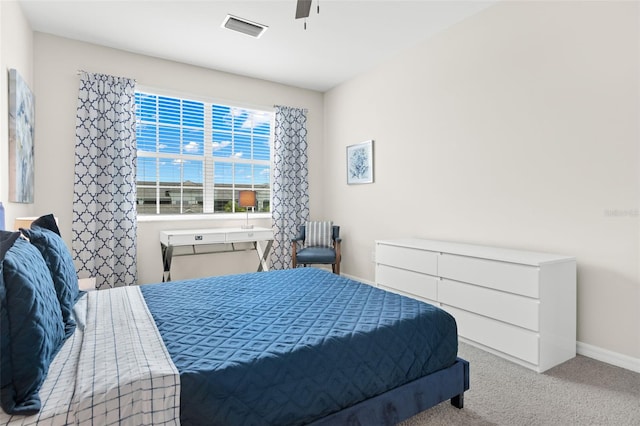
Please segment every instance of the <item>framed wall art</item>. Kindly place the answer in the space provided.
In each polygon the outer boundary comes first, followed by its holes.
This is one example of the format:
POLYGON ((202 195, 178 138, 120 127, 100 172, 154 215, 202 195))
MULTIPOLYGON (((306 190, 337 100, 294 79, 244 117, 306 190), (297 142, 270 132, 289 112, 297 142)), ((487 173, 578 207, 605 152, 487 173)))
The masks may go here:
POLYGON ((34 96, 27 84, 15 69, 9 69, 9 201, 23 203, 33 203, 34 197, 34 131, 35 121, 34 96))
POLYGON ((369 140, 361 143, 347 146, 346 159, 347 157, 347 184, 360 184, 373 183, 374 176, 373 161, 373 140, 369 140))

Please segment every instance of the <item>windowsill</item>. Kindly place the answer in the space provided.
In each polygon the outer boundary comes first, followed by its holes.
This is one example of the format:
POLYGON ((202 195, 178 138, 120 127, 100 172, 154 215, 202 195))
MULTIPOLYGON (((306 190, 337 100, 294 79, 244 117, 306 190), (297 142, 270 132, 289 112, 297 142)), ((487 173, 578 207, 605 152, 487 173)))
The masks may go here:
MULTIPOLYGON (((193 214, 171 215, 137 215, 137 222, 168 222, 191 221, 207 221, 230 220, 246 220, 247 216, 246 213, 216 213, 212 214, 193 214)), ((270 219, 272 214, 268 212, 266 213, 250 213, 248 216, 249 220, 258 219, 270 219)))

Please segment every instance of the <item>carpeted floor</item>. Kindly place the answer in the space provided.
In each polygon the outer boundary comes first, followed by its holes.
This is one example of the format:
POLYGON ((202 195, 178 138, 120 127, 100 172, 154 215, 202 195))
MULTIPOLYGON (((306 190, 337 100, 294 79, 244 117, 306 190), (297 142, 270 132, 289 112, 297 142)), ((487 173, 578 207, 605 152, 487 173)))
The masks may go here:
POLYGON ((442 403, 403 422, 400 426, 447 425, 609 425, 616 426, 629 425, 640 426, 640 374, 582 356, 577 357, 543 373, 539 374, 461 342, 458 355, 470 362, 470 390, 465 393, 464 408, 460 410, 455 408, 448 402, 442 403))

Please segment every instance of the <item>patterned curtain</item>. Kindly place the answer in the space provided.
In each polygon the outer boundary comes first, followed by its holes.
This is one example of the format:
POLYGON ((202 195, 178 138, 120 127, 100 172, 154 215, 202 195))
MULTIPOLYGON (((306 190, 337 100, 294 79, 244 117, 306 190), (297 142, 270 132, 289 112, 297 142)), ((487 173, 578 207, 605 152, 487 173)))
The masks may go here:
POLYGON ((79 277, 95 277, 97 289, 136 284, 137 279, 136 260, 136 148, 135 125, 135 80, 99 74, 92 74, 82 72, 78 100, 76 127, 75 172, 72 235, 72 250, 79 277))
POLYGON ((298 226, 306 222, 309 216, 307 137, 306 124, 306 110, 288 107, 276 106, 275 123, 274 158, 273 183, 272 182, 273 198, 272 214, 274 226, 274 239, 271 255, 271 268, 276 269, 286 269, 291 267, 291 238, 295 236, 298 226))

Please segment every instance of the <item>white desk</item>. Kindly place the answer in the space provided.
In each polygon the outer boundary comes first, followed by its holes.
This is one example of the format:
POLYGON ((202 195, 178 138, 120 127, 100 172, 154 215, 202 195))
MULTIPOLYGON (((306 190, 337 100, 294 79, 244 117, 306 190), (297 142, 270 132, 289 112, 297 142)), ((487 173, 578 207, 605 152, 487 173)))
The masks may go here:
POLYGON ((260 260, 257 271, 268 270, 268 257, 273 241, 273 230, 269 228, 254 228, 250 229, 238 228, 210 228, 206 229, 170 230, 160 232, 160 239, 163 262, 163 281, 170 281, 170 271, 173 254, 173 248, 177 246, 192 246, 192 252, 181 254, 175 256, 204 254, 246 250, 246 248, 239 249, 235 248, 235 243, 253 243, 251 250, 255 249, 260 260), (226 244, 231 249, 205 252, 196 252, 196 245, 226 244))

